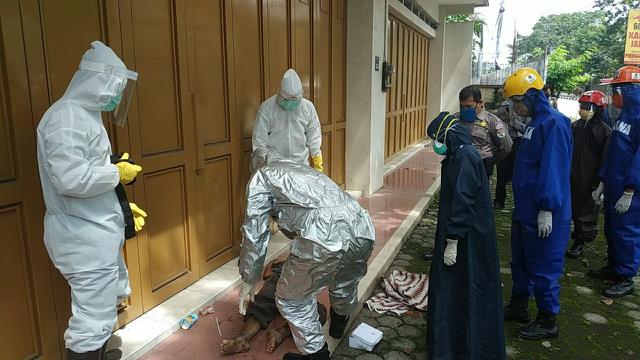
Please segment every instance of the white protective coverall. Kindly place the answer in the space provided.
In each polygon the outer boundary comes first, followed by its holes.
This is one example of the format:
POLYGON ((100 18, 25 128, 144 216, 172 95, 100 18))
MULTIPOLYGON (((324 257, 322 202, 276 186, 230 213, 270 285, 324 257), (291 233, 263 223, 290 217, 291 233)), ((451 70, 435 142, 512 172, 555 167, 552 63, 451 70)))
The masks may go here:
POLYGON ((253 132, 252 145, 254 150, 261 148, 268 148, 275 151, 284 158, 292 159, 299 163, 309 165, 309 154, 314 158, 321 154, 321 142, 322 138, 321 129, 317 113, 312 102, 303 98, 303 88, 299 77, 293 69, 289 69, 285 73, 281 82, 279 93, 264 101, 259 108, 253 132), (300 104, 296 109, 286 110, 278 105, 278 97, 291 98, 296 98, 300 100, 300 104))
MULTIPOLYGON (((63 96, 48 109, 39 124, 37 131, 37 149, 40 176, 46 208, 44 241, 51 260, 68 282, 71 289, 72 315, 64 335, 66 348, 78 353, 90 352, 101 348, 110 337, 117 318, 117 301, 130 295, 127 269, 120 254, 124 241, 124 217, 114 189, 119 184, 120 178, 118 168, 110 162, 111 146, 101 118, 101 109, 121 90, 123 80, 114 75, 84 70, 77 70, 63 96)), ((81 59, 123 68, 127 68, 111 49, 95 40, 81 59)))
POLYGON ((278 224, 283 232, 293 238, 290 255, 284 266, 276 291, 276 302, 281 314, 288 320, 297 349, 304 354, 313 354, 319 351, 325 343, 324 333, 317 313, 317 294, 328 285, 331 307, 339 315, 348 316, 353 312, 357 304, 357 285, 367 272, 367 265, 375 240, 375 229, 367 211, 361 207, 356 200, 342 190, 326 175, 307 166, 273 156, 266 150, 257 150, 252 154, 251 163, 253 174, 247 187, 247 203, 246 218, 242 228, 243 238, 240 257, 240 273, 245 283, 254 284, 260 279, 270 237, 269 221, 271 214, 277 214, 278 224))

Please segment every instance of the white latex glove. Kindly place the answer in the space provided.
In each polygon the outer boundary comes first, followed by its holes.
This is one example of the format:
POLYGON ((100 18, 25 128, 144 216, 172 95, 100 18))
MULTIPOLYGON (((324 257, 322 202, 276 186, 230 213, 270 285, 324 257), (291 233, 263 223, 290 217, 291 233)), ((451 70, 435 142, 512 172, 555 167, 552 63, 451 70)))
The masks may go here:
POLYGON ((600 182, 597 188, 597 189, 592 192, 592 198, 595 204, 601 207, 603 200, 604 183, 600 182))
POLYGON ((621 215, 625 213, 629 210, 632 200, 634 193, 634 192, 623 191, 625 192, 623 194, 617 202, 615 206, 615 211, 616 209, 617 214, 621 215))
POLYGON ((538 214, 537 220, 538 230, 538 236, 542 238, 547 238, 551 234, 552 230, 552 214, 550 211, 540 210, 538 214))
POLYGON ((458 240, 448 239, 447 240, 447 244, 444 253, 444 261, 445 265, 450 266, 454 265, 456 263, 457 253, 457 246, 458 240))
POLYGON ((255 289, 255 284, 250 284, 243 281, 239 297, 239 312, 241 315, 245 315, 250 301, 254 301, 255 289))

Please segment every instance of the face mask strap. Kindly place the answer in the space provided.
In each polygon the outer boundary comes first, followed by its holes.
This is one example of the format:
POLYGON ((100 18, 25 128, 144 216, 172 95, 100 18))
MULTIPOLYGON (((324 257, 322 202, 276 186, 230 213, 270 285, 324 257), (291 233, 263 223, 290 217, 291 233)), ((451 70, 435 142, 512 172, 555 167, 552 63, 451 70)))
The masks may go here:
MULTIPOLYGON (((444 141, 443 143, 447 144, 446 143, 447 134, 450 129, 454 124, 454 122, 457 120, 454 118, 453 117, 447 126, 445 130, 444 141)), ((445 120, 447 119, 446 117, 445 120)), ((443 122, 444 124, 444 119, 443 122)), ((447 117, 449 117, 448 115, 447 117)), ((442 123, 441 124, 442 126, 442 123)))

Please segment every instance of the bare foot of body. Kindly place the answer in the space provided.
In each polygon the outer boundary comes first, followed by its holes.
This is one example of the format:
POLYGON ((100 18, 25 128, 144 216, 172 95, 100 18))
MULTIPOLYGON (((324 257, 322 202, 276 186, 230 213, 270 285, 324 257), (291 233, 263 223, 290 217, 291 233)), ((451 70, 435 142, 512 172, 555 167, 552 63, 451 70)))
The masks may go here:
POLYGON ((248 340, 243 336, 239 336, 234 339, 224 339, 221 344, 221 352, 225 354, 233 354, 237 353, 246 352, 250 350, 250 344, 248 340))
POLYGON ((287 326, 280 329, 267 329, 266 342, 266 352, 270 353, 274 352, 277 347, 287 338, 291 335, 290 328, 287 326))
POLYGON ((291 335, 291 331, 287 322, 282 316, 277 316, 269 325, 266 330, 266 351, 271 354, 285 339, 291 335))

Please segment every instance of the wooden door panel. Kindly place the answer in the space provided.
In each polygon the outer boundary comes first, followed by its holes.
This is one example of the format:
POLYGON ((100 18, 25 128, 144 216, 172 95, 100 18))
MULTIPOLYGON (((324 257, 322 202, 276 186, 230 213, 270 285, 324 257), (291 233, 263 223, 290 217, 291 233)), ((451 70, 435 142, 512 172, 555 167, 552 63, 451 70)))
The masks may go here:
POLYGON ((0 293, 0 344, 3 349, 3 359, 61 359, 61 343, 58 336, 55 301, 50 264, 43 242, 43 218, 44 212, 37 169, 34 118, 30 88, 30 76, 37 76, 28 72, 24 30, 25 23, 32 21, 40 22, 39 16, 30 18, 25 17, 33 7, 18 0, 0 1, 0 226, 3 230, 0 253, 0 293))
POLYGON ((83 54, 89 48, 92 41, 102 39, 101 5, 100 1, 72 0, 53 0, 51 1, 41 1, 40 6, 42 14, 42 25, 45 33, 44 54, 47 64, 47 78, 49 86, 49 95, 51 104, 62 96, 78 65, 83 54))
POLYGON ((224 43, 223 3, 219 1, 193 0, 193 29, 192 33, 194 38, 195 64, 195 92, 197 96, 195 104, 195 115, 198 122, 198 139, 202 142, 198 145, 207 145, 231 141, 231 130, 228 113, 228 94, 226 87, 226 75, 224 43))
MULTIPOLYGON (((329 11, 329 0, 317 0, 315 5, 314 28, 313 30, 315 35, 314 44, 314 60, 313 64, 314 76, 314 96, 313 100, 318 114, 321 125, 328 125, 332 124, 331 111, 331 57, 332 53, 331 40, 331 17, 329 11)), ((329 161, 332 158, 328 157, 329 161)), ((331 175, 331 172, 326 173, 331 175)))
POLYGON ((390 17, 389 45, 389 59, 395 66, 396 72, 392 77, 392 87, 387 96, 387 104, 385 128, 385 158, 389 158, 400 151, 425 137, 425 126, 427 121, 424 117, 426 113, 426 88, 427 82, 426 73, 428 39, 393 17, 390 17))
POLYGON ((190 271, 188 251, 189 243, 185 240, 189 238, 187 223, 187 208, 185 202, 187 195, 184 181, 185 171, 182 166, 153 173, 144 173, 145 193, 150 195, 145 197, 146 211, 153 216, 148 219, 146 226, 147 236, 153 241, 148 248, 148 266, 151 282, 151 290, 155 291, 190 271))
POLYGON ((182 115, 179 111, 178 76, 175 54, 176 54, 175 11, 171 0, 137 0, 131 2, 134 19, 133 26, 134 53, 136 70, 141 75, 137 85, 137 97, 139 129, 143 156, 151 156, 157 154, 183 150, 182 131, 182 115))
POLYGON ((312 61, 313 57, 312 48, 313 40, 311 16, 312 10, 307 1, 299 0, 291 0, 293 17, 292 22, 293 61, 293 66, 300 78, 302 83, 305 98, 313 100, 314 98, 312 78, 312 61))
POLYGON ((3 230, 2 250, 0 254, 0 277, 0 292, 5 295, 0 298, 0 338, 4 346, 4 353, 7 359, 28 359, 35 358, 41 353, 40 345, 42 339, 38 331, 38 327, 35 316, 36 312, 35 295, 32 291, 33 287, 27 256, 26 257, 28 245, 22 230, 25 226, 22 215, 23 209, 18 205, 0 208, 0 226, 3 230))
POLYGON ((120 9, 123 37, 124 61, 140 73, 135 94, 129 114, 129 136, 132 156, 140 162, 144 170, 134 186, 135 201, 149 214, 145 228, 137 236, 140 266, 143 309, 147 311, 197 280, 199 272, 198 251, 198 233, 196 224, 195 175, 197 159, 194 119, 191 106, 193 102, 189 94, 186 39, 187 35, 185 2, 173 0, 135 0, 122 3, 120 9))
POLYGON ((332 21, 331 49, 332 55, 332 68, 331 99, 333 110, 333 118, 336 124, 344 123, 345 121, 345 55, 345 22, 343 18, 343 14, 344 0, 332 0, 332 10, 333 14, 332 21))
POLYGON ((264 30, 266 46, 264 48, 264 52, 266 67, 266 72, 267 84, 265 97, 269 97, 277 93, 284 72, 288 69, 291 62, 290 57, 291 52, 290 45, 290 35, 288 30, 289 26, 288 7, 287 0, 263 0, 265 8, 265 25, 264 30))
POLYGON ((235 244, 236 230, 234 226, 234 212, 233 195, 235 190, 232 184, 233 172, 232 155, 227 155, 219 158, 208 160, 200 176, 206 190, 199 194, 202 203, 201 208, 204 230, 202 234, 201 258, 203 262, 201 270, 201 277, 232 259, 237 254, 232 252, 235 244))
POLYGON ((233 58, 235 69, 234 77, 235 83, 235 102, 238 119, 241 129, 241 135, 243 139, 251 139, 253 127, 258 109, 263 99, 262 42, 260 24, 260 13, 259 2, 247 0, 234 0, 232 4, 233 18, 233 58))

